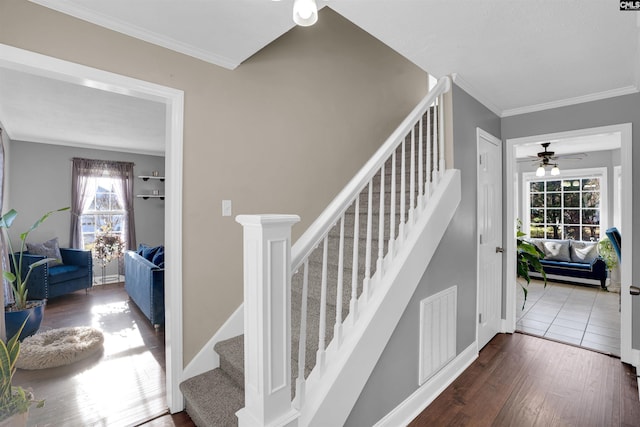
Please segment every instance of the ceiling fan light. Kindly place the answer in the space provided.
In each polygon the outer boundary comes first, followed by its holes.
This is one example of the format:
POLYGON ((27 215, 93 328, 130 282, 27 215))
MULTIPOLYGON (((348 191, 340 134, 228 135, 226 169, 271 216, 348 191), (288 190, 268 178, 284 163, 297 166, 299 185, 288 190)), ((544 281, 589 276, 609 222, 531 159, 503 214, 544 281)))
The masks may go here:
POLYGON ((560 171, 557 165, 554 165, 550 173, 552 176, 556 176, 560 174, 560 171))
POLYGON ((536 171, 536 175, 537 177, 541 177, 545 175, 545 170, 543 166, 542 165, 538 167, 536 171))
POLYGON ((293 19, 296 24, 302 26, 310 26, 316 23, 318 18, 318 11, 317 6, 315 0, 295 0, 293 7, 293 19))

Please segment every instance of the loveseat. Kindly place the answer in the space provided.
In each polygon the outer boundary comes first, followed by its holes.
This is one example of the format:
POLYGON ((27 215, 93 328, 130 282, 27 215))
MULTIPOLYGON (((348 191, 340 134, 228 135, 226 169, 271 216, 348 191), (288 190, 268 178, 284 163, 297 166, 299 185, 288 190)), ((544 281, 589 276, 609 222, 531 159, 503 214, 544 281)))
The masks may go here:
MULTIPOLYGON (((56 297, 83 289, 87 290, 93 286, 93 268, 91 251, 68 248, 59 248, 61 259, 61 264, 54 262, 34 267, 27 284, 29 299, 47 299, 56 297)), ((26 250, 23 254, 23 277, 27 274, 27 266, 44 259, 45 255, 35 255, 26 250)))
POLYGON ((131 299, 157 329, 164 323, 164 248, 160 246, 154 248, 141 244, 137 251, 127 251, 124 256, 125 264, 125 289, 131 299))
MULTIPOLYGON (((545 253, 545 257, 540 260, 548 279, 575 281, 582 283, 588 283, 583 279, 598 280, 602 289, 606 288, 607 269, 606 264, 602 258, 598 255, 597 248, 597 242, 591 242, 571 240, 541 239, 530 239, 532 243, 545 253)), ((531 266, 530 270, 534 275, 538 275, 531 266)))

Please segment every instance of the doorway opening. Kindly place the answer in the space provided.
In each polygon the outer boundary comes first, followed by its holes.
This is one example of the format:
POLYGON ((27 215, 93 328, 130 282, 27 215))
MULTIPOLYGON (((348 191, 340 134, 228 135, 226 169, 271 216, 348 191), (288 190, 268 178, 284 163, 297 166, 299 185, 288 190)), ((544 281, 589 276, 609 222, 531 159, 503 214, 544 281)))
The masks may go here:
MULTIPOLYGON (((607 182, 608 196, 600 227, 591 227, 590 231, 585 229, 585 234, 595 230, 593 238, 598 240, 605 237, 604 231, 614 224, 627 236, 631 236, 631 225, 632 209, 630 201, 632 192, 631 169, 631 124, 617 125, 517 138, 507 140, 506 153, 506 209, 505 234, 508 259, 515 259, 515 244, 516 220, 527 215, 531 216, 531 211, 524 212, 527 205, 522 169, 517 157, 525 158, 532 153, 524 154, 528 150, 539 151, 542 143, 550 142, 560 151, 587 154, 579 159, 565 160, 564 165, 558 160, 561 170, 566 170, 567 176, 572 173, 571 169, 582 169, 581 174, 586 169, 597 166, 592 162, 598 162, 605 151, 610 161, 603 166, 607 168, 607 182), (620 166, 619 184, 613 189, 615 166, 620 166), (614 209, 613 196, 619 190, 619 209, 614 209), (612 223, 617 215, 620 219, 618 224, 612 223)), ((631 363, 631 302, 629 292, 629 286, 631 279, 631 263, 621 263, 621 273, 619 303, 620 322, 619 326, 620 348, 619 354, 623 362, 631 363)), ((507 263, 505 289, 505 331, 512 332, 517 329, 516 324, 518 317, 518 298, 522 291, 516 281, 515 263, 507 263)), ((554 282, 549 282, 558 292, 568 294, 577 288, 580 293, 580 285, 560 285, 554 282)), ((623 242, 622 251, 627 259, 631 258, 631 245, 630 238, 623 242)), ((568 236, 577 228, 563 228, 563 223, 558 219, 557 224, 552 224, 568 236)), ((528 231, 540 232, 531 227, 538 225, 539 220, 529 218, 528 231)), ((553 177, 545 177, 550 180, 554 179, 562 185, 563 181, 559 174, 557 179, 553 177)), ((553 289, 548 284, 548 289, 540 288, 539 293, 553 289)), ((534 171, 539 166, 535 161, 532 166, 534 171)), ((551 233, 555 228, 551 226, 547 228, 551 233)), ((572 221, 568 217, 567 224, 572 221)))
POLYGON ((182 355, 182 240, 181 236, 182 222, 182 200, 181 196, 182 182, 183 113, 184 95, 182 91, 148 82, 112 73, 5 45, 0 45, 0 67, 45 77, 99 90, 121 94, 161 103, 165 106, 165 196, 167 201, 164 208, 165 257, 167 265, 172 266, 165 271, 165 329, 166 391, 167 404, 171 412, 177 412, 183 410, 183 399, 178 387, 181 378, 183 366, 182 355))

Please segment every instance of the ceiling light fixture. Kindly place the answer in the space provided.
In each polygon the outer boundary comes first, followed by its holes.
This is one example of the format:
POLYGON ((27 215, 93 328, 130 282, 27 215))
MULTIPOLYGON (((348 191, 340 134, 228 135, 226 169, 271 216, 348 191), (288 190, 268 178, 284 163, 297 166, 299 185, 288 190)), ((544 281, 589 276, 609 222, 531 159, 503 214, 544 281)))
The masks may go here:
POLYGON ((542 164, 537 168, 536 172, 536 176, 539 177, 545 176, 545 169, 543 165, 542 164))
POLYGON ((551 170, 550 174, 553 176, 558 176, 560 173, 560 171, 557 164, 555 164, 551 170))
POLYGON ((315 0, 295 0, 293 7, 293 19, 296 24, 302 26, 310 26, 316 23, 318 19, 318 11, 317 6, 315 0))

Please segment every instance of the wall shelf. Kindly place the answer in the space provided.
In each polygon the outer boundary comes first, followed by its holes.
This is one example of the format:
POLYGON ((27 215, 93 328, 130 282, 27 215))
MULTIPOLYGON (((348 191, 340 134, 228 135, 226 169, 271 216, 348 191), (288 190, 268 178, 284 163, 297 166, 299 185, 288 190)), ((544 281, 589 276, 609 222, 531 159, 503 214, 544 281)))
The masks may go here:
POLYGON ((157 176, 145 175, 141 175, 143 176, 138 176, 138 178, 144 180, 142 181, 147 181, 150 179, 155 180, 159 180, 162 182, 164 182, 165 178, 164 176, 157 176))
POLYGON ((158 199, 163 200, 165 199, 165 195, 144 194, 143 194, 136 195, 137 198, 141 198, 145 200, 152 198, 160 198, 158 199))
MULTIPOLYGON (((165 194, 160 194, 162 190, 158 188, 159 184, 157 184, 155 189, 140 191, 145 194, 140 194, 136 195, 137 198, 141 198, 144 200, 152 199, 156 199, 165 200, 165 194)), ((155 181, 159 181, 164 183, 165 177, 163 176, 159 176, 158 173, 154 171, 151 175, 141 175, 137 178, 146 182, 150 180, 155 181)))

